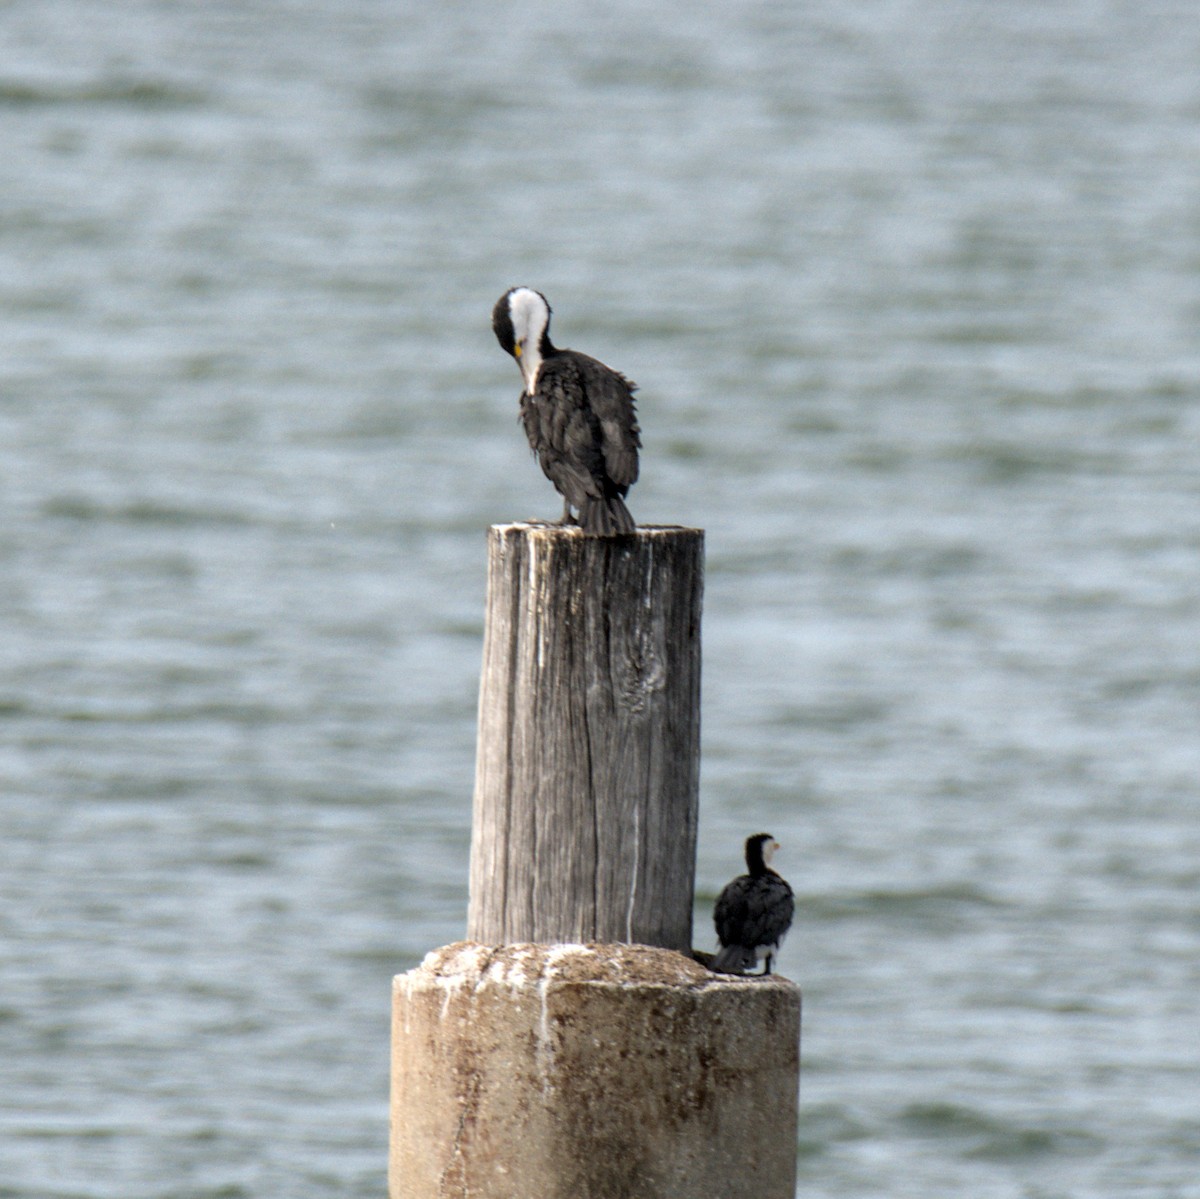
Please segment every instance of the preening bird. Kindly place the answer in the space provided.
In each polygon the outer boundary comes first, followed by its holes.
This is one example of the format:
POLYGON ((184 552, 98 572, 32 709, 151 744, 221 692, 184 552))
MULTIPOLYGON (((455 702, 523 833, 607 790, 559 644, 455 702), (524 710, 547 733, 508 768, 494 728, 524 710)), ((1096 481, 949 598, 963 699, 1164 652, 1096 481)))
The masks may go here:
POLYGON ((543 294, 523 286, 507 291, 493 307, 493 329, 502 348, 516 359, 525 384, 520 400, 520 420, 543 471, 564 499, 563 524, 578 523, 586 534, 632 533, 636 527, 623 499, 638 476, 640 440, 633 397, 636 386, 617 371, 584 354, 552 346, 549 335, 551 310, 543 294))
POLYGON ((713 971, 743 975, 758 961, 764 961, 763 975, 770 974, 773 961, 793 920, 794 898, 791 887, 779 874, 770 868, 770 862, 779 845, 769 834, 761 833, 748 838, 745 844, 745 857, 748 873, 737 877, 724 887, 714 906, 714 922, 721 948, 710 964, 713 971))

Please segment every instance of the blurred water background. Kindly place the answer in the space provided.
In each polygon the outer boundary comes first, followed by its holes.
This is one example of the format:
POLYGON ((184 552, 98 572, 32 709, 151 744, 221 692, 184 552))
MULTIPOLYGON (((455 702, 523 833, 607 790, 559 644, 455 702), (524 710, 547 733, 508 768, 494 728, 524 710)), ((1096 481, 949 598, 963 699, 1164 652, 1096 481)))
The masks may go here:
POLYGON ((711 946, 711 897, 738 868, 741 838, 763 827, 780 839, 801 912, 780 964, 806 991, 799 1195, 831 1198, 1200 1196, 1200 469, 1200 21, 1185 0, 923 0, 484 4, 311 0, 8 0, 0 15, 0 1196, 87 1199, 381 1196, 384 1185, 390 977, 463 933, 487 524, 560 512, 515 423, 519 376, 489 331, 491 304, 512 283, 541 287, 556 307, 556 340, 606 359, 638 381, 645 448, 634 516, 708 530, 702 802, 696 944, 711 946))

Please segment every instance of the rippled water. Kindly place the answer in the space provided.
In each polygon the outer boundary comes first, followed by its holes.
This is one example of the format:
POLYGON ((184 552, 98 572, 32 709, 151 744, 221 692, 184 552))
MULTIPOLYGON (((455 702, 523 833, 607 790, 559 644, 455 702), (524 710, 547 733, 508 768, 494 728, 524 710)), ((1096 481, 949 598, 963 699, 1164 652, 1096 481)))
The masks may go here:
POLYGON ((487 328, 491 303, 511 283, 539 285, 555 303, 558 340, 604 357, 639 381, 646 455, 630 507, 641 522, 698 524, 709 539, 697 944, 709 944, 709 907, 747 832, 769 827, 801 904, 781 965, 806 991, 799 1194, 821 1197, 1199 1195, 1200 767, 1200 27, 1189 5, 1168 2, 591 5, 154 3, 16 0, 0 10, 0 591, 0 1196, 379 1196, 385 1181, 389 977, 463 932, 487 524, 559 511, 514 422, 518 377, 487 328))

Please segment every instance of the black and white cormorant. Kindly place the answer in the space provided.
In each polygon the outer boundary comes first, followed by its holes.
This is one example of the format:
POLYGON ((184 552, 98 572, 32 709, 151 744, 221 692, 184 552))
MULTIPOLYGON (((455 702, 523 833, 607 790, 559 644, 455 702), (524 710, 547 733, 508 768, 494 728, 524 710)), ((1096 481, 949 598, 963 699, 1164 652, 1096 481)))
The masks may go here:
POLYGON ((553 346, 549 336, 550 308, 543 294, 526 287, 514 287, 502 296, 493 309, 493 329, 502 348, 516 359, 525 383, 520 402, 520 416, 530 444, 547 476, 564 499, 563 525, 575 523, 571 510, 576 510, 583 532, 593 534, 632 533, 635 524, 623 500, 638 476, 639 433, 633 400, 634 384, 616 371, 587 355, 553 346))
POLYGON ((712 960, 711 969, 722 973, 744 974, 758 961, 764 961, 763 975, 770 974, 773 961, 793 920, 794 898, 791 886, 768 865, 779 846, 770 834, 760 833, 748 838, 745 844, 745 857, 748 873, 737 877, 725 886, 715 904, 714 920, 721 948, 712 960))

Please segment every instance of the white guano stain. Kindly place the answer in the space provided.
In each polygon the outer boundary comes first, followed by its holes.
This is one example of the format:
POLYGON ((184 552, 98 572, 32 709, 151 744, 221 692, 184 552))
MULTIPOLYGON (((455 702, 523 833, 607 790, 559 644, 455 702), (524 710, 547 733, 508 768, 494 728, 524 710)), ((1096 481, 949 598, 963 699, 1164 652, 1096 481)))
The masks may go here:
POLYGON ((633 857, 631 883, 627 909, 626 932, 626 941, 633 943, 633 917, 636 898, 640 857, 640 804, 635 796, 633 814, 633 857))
POLYGON ((557 964, 562 960, 582 954, 589 955, 595 952, 583 944, 566 943, 549 947, 546 952, 537 986, 539 1005, 536 1058, 543 1091, 553 1090, 554 1047, 552 1039, 549 1005, 549 990, 555 976, 557 964))

